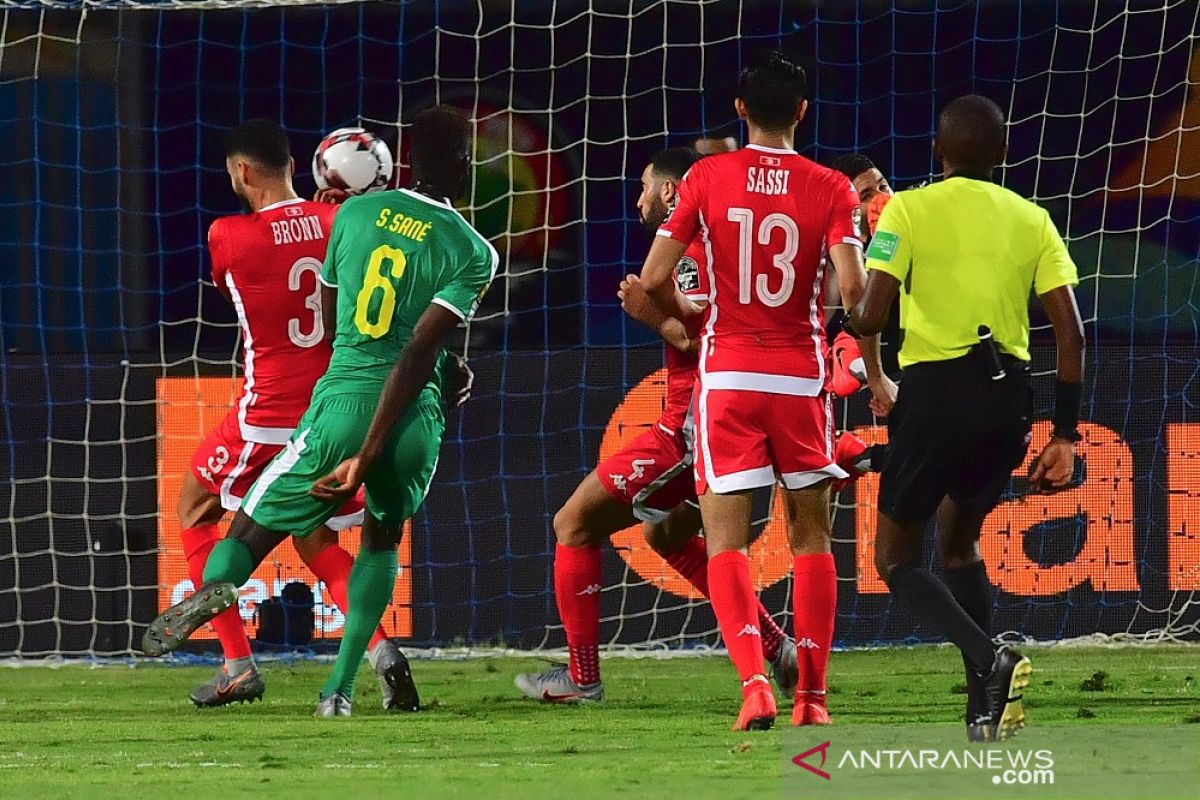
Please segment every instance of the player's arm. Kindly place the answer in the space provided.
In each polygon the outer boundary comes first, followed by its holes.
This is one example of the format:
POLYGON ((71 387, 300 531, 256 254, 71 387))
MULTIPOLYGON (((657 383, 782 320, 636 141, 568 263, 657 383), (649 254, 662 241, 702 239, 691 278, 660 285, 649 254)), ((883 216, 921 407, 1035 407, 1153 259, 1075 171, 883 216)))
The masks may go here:
POLYGON ((438 304, 431 304, 416 323, 412 337, 403 349, 383 386, 377 407, 359 452, 338 466, 335 471, 314 483, 309 494, 323 501, 341 500, 350 496, 361 483, 365 475, 382 453, 385 441, 399 419, 428 383, 442 355, 446 339, 460 321, 460 317, 452 311, 438 304))
MULTIPOLYGON (((673 279, 674 268, 684 254, 687 246, 685 242, 660 233, 656 236, 639 277, 641 289, 664 318, 684 319, 688 317, 687 300, 678 289, 673 279)), ((652 327, 657 330, 657 326, 647 322, 652 327)))
POLYGON ((340 241, 342 214, 338 214, 334 219, 326 249, 326 256, 318 277, 321 288, 321 310, 325 341, 332 345, 335 338, 337 325, 338 245, 340 241))
POLYGON ((228 265, 224 255, 225 251, 222 220, 218 219, 213 222, 208 231, 208 244, 213 281, 217 290, 226 300, 232 304, 232 298, 226 283, 226 275, 228 271, 228 265))
POLYGON ((324 334, 324 340, 331 345, 336 337, 336 326, 337 314, 336 310, 337 300, 337 287, 328 285, 321 281, 321 290, 322 318, 324 334))
MULTIPOLYGON (((836 272, 839 290, 844 308, 849 314, 863 298, 869 280, 865 270, 861 248, 855 244, 842 243, 831 246, 828 256, 836 272)), ((873 332, 860 331, 859 344, 867 374, 867 384, 872 397, 871 404, 873 412, 879 416, 887 416, 895 402, 898 387, 883 371, 879 335, 877 330, 873 332)))
POLYGON ((1084 343, 1082 322, 1072 287, 1078 282, 1077 270, 1049 216, 1045 214, 1042 249, 1035 274, 1034 288, 1046 311, 1054 331, 1057 349, 1057 376, 1052 438, 1037 459, 1030 476, 1030 481, 1046 490, 1061 488, 1069 483, 1074 471, 1074 443, 1080 439, 1077 430, 1082 394, 1084 343))
POLYGON ((899 197, 894 197, 883 210, 866 253, 866 288, 850 310, 848 325, 851 333, 861 336, 877 335, 886 324, 893 303, 911 267, 911 239, 907 216, 899 197))
POLYGON ((639 277, 635 275, 627 275, 620 285, 618 296, 621 300, 623 309, 633 318, 655 331, 671 346, 683 352, 694 353, 698 350, 699 340, 689 336, 686 321, 702 313, 701 307, 677 290, 676 302, 683 315, 682 318, 666 315, 646 293, 639 277))

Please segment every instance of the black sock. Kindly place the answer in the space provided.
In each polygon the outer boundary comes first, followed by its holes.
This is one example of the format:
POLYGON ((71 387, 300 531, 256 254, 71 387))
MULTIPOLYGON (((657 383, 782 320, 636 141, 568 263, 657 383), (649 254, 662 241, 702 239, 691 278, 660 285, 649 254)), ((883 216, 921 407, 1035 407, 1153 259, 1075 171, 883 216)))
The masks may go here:
POLYGON ((993 590, 983 560, 966 566, 943 570, 943 580, 957 602, 978 626, 990 636, 991 631, 992 601, 993 590))
POLYGON ((887 583, 891 592, 898 602, 927 629, 954 643, 980 674, 990 673, 996 653, 990 638, 955 599, 946 585, 927 569, 911 564, 906 564, 893 569, 887 583))
MULTIPOLYGON (((990 636, 991 631, 992 601, 993 590, 982 560, 966 566, 945 569, 942 574, 944 582, 950 590, 955 599, 977 625, 990 636)), ((969 689, 968 696, 968 722, 986 711, 982 706, 983 699, 977 687, 975 691, 970 691, 973 682, 978 680, 970 662, 964 653, 963 660, 969 689)))

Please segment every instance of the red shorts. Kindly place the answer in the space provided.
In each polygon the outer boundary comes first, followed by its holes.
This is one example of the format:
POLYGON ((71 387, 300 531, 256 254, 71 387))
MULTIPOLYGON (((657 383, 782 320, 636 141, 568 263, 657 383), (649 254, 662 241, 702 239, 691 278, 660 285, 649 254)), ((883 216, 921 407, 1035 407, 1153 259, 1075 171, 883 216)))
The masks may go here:
POLYGON ((737 492, 771 485, 778 480, 786 489, 800 489, 828 478, 846 477, 847 473, 833 462, 833 418, 830 397, 824 393, 816 397, 736 390, 702 390, 699 394, 697 421, 696 491, 700 496, 709 489, 718 494, 737 492))
POLYGON ((617 501, 631 506, 635 517, 643 522, 657 522, 662 520, 676 507, 686 501, 695 501, 692 453, 683 432, 669 434, 662 428, 656 425, 628 443, 619 451, 598 465, 595 471, 602 486, 617 501))
MULTIPOLYGON (((220 498, 222 507, 230 511, 238 510, 245 495, 265 468, 284 447, 283 445, 248 442, 243 439, 238 420, 238 413, 236 409, 229 413, 215 429, 211 431, 194 453, 190 470, 209 493, 220 498)), ((364 501, 361 488, 359 493, 325 524, 334 531, 363 524, 364 501)))

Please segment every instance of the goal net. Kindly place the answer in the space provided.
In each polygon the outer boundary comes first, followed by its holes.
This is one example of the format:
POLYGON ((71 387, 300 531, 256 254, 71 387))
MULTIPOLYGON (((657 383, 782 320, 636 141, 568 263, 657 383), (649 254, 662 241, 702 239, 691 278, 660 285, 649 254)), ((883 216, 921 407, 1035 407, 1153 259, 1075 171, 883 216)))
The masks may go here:
MULTIPOLYGON (((384 623, 414 646, 553 648, 564 644, 552 593, 553 514, 596 461, 654 422, 663 401, 662 346, 620 312, 616 283, 640 264, 650 242, 636 223, 638 176, 654 151, 704 138, 742 137, 731 110, 738 64, 754 48, 782 45, 800 56, 810 75, 812 109, 798 131, 797 149, 824 164, 847 152, 865 152, 901 190, 934 176, 930 145, 937 109, 957 95, 982 92, 1006 107, 1011 125, 1002 183, 1048 208, 1081 270, 1079 293, 1089 348, 1081 484, 1054 497, 1030 496, 1019 478, 986 524, 981 545, 994 584, 996 631, 1051 641, 1103 633, 1141 640, 1195 638, 1200 610, 1200 369, 1196 348, 1200 254, 1200 8, 1193 0, 1111 3, 759 3, 748 0, 560 0, 544 3, 367 3, 8 0, 0 3, 0 103, 8 178, 0 203, 0 509, 0 656, 134 655, 147 620, 191 589, 180 551, 175 499, 194 447, 229 407, 241 379, 237 318, 212 285, 205 233, 214 217, 237 212, 220 149, 222 131, 251 116, 277 118, 291 134, 300 194, 313 192, 308 158, 324 132, 355 123, 380 134, 406 163, 405 127, 416 112, 437 101, 460 105, 476 122, 475 176, 462 208, 501 253, 501 274, 463 340, 477 375, 474 399, 450 418, 435 486, 404 540, 400 578, 384 623)), ((629 529, 604 550, 603 638, 614 646, 669 648, 720 644, 712 611, 629 529)), ((924 633, 894 607, 871 567, 875 481, 868 477, 836 498, 834 550, 839 572, 838 644, 850 646, 922 641, 924 633)), ((765 605, 790 627, 790 557, 773 496, 759 497, 751 562, 765 605)), ((242 612, 253 635, 257 605, 292 580, 314 583, 287 544, 243 588, 242 612)), ((1054 343, 1042 319, 1034 334, 1039 420, 1049 418, 1054 343)), ((839 406, 839 425, 876 441, 886 435, 859 396, 839 406)), ((337 638, 343 619, 317 585, 317 637, 337 638)), ((1048 438, 1048 423, 1037 423, 1034 449, 1048 438)))

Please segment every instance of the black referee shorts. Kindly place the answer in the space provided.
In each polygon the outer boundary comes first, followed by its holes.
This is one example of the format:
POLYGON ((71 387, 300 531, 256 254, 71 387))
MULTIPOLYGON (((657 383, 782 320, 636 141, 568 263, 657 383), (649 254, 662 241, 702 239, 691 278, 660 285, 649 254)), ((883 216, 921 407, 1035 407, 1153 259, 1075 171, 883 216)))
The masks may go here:
POLYGON ((964 506, 986 512, 995 507, 1014 469, 1022 463, 1030 440, 1032 413, 1032 394, 1027 363, 1004 356, 1007 378, 994 382, 979 358, 969 355, 955 360, 916 364, 904 370, 897 401, 889 417, 889 441, 881 476, 879 510, 900 524, 928 520, 946 495, 964 506))

